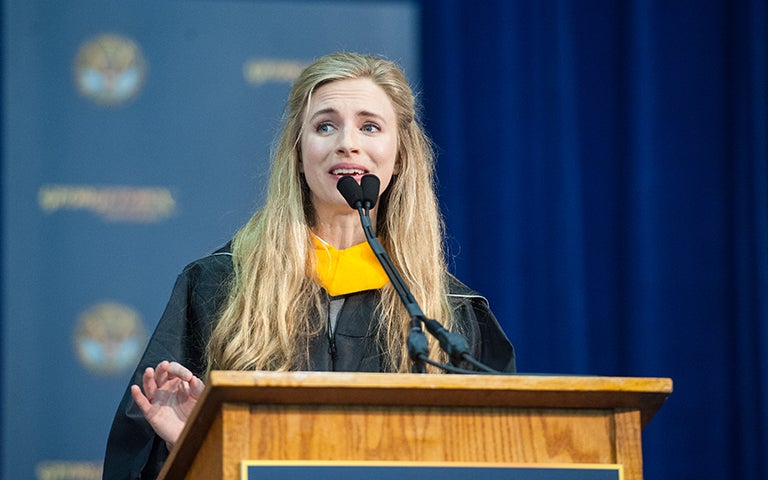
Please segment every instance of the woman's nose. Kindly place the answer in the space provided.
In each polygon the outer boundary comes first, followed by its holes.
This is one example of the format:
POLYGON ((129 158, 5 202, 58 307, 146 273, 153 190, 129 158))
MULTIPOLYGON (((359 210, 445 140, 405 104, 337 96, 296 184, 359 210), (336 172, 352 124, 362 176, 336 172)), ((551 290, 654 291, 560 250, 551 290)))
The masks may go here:
POLYGON ((340 133, 338 137, 337 153, 342 154, 349 154, 358 152, 359 147, 357 141, 357 137, 353 129, 344 128, 340 133))

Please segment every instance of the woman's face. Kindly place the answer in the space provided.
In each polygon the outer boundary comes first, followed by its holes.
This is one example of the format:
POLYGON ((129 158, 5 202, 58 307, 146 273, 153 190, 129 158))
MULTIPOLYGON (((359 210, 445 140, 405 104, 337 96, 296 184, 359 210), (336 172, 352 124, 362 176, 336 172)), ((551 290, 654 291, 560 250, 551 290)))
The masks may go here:
POLYGON ((381 191, 385 190, 389 184, 396 167, 398 139, 397 120, 391 101, 383 89, 367 78, 335 81, 322 86, 313 93, 303 125, 301 140, 301 168, 311 192, 311 200, 318 215, 322 217, 336 212, 350 213, 350 208, 336 188, 337 181, 343 176, 353 176, 359 183, 362 176, 369 173, 377 176, 381 183, 381 191))

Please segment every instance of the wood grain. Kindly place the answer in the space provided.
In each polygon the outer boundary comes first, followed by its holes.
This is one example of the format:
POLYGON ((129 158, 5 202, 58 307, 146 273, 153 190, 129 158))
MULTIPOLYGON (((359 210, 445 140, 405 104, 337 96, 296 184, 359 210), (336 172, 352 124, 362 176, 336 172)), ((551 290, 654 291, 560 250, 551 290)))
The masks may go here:
POLYGON ((462 462, 581 463, 613 463, 615 459, 613 447, 613 426, 610 412, 589 413, 552 410, 533 410, 465 408, 447 410, 443 408, 362 408, 320 407, 309 409, 296 406, 256 406, 251 408, 251 424, 252 436, 261 440, 252 445, 249 458, 269 460, 349 460, 462 462))

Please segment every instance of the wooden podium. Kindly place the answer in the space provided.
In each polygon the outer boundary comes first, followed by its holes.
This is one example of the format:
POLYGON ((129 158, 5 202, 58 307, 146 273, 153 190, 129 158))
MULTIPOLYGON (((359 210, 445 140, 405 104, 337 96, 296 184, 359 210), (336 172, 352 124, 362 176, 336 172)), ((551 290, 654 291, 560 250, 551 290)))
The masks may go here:
POLYGON ((318 372, 238 372, 216 371, 211 373, 202 397, 162 471, 160 479, 239 479, 242 460, 280 460, 408 462, 541 465, 564 464, 622 464, 625 480, 642 480, 641 432, 672 391, 672 380, 665 378, 637 378, 510 375, 436 375, 318 372))

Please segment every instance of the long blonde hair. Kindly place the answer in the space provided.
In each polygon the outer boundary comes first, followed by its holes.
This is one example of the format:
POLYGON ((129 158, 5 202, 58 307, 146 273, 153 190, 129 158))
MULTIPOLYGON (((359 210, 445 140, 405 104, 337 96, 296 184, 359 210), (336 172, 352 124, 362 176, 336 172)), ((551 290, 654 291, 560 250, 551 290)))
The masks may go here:
MULTIPOLYGON (((250 370, 296 370, 306 366, 308 338, 317 333, 318 326, 312 319, 327 317, 326 296, 316 281, 314 251, 310 235, 315 216, 307 185, 299 171, 301 127, 311 94, 320 86, 337 80, 367 78, 381 87, 391 100, 398 119, 398 173, 380 199, 376 233, 427 316, 436 319, 451 330, 455 322, 447 300, 446 267, 443 246, 443 224, 434 189, 434 156, 431 144, 418 122, 414 96, 401 70, 393 63, 382 58, 351 53, 336 53, 321 58, 304 70, 291 88, 284 115, 284 129, 274 148, 266 203, 235 236, 232 244, 234 272, 228 301, 211 335, 208 347, 207 369, 250 370)), ((382 289, 377 311, 380 320, 376 334, 386 358, 386 370, 398 372, 410 371, 410 365, 405 340, 410 324, 410 319, 393 287, 389 284, 382 289)), ((430 339, 430 358, 445 360, 435 342, 430 339)))

